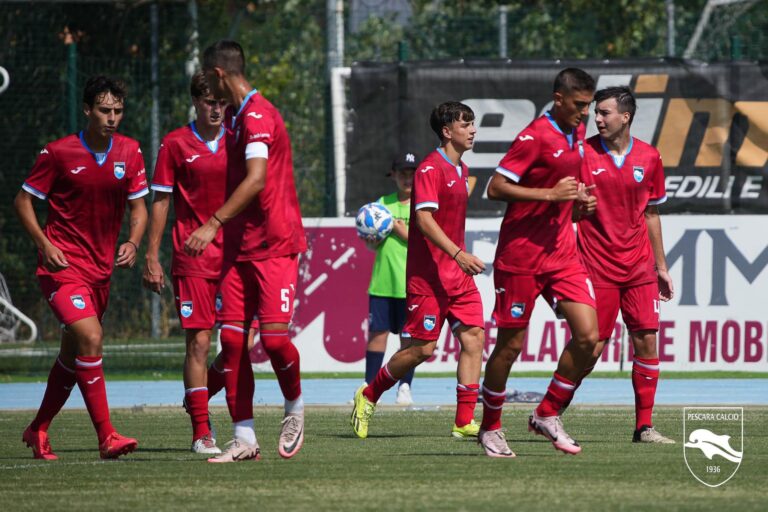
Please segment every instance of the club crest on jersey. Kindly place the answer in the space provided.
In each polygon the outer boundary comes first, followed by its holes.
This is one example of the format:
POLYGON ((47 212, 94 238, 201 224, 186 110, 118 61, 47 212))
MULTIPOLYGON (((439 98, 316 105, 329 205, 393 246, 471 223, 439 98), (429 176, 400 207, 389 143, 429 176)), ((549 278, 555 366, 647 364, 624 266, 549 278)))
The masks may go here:
POLYGON ((223 300, 221 294, 217 294, 215 300, 215 309, 217 312, 220 311, 223 306, 223 300))
POLYGON ((122 179, 125 175, 125 162, 115 162, 114 165, 114 174, 117 179, 122 179))
POLYGON ((510 313, 513 318, 518 318, 522 317, 525 311, 525 304, 523 303, 513 303, 510 310, 510 313))
POLYGON ((70 297, 71 301, 75 308, 81 310, 85 309, 86 305, 85 301, 81 295, 73 295, 71 296, 70 297))
POLYGON ((635 180, 635 181, 639 183, 643 181, 644 175, 644 168, 640 166, 634 166, 633 169, 633 176, 635 180))
POLYGON ((180 312, 181 316, 185 318, 189 318, 192 315, 193 311, 193 302, 191 301, 183 301, 180 305, 180 312))
POLYGON ((423 327, 428 331, 430 331, 434 329, 436 325, 436 316, 434 315, 425 315, 424 318, 423 323, 423 327))

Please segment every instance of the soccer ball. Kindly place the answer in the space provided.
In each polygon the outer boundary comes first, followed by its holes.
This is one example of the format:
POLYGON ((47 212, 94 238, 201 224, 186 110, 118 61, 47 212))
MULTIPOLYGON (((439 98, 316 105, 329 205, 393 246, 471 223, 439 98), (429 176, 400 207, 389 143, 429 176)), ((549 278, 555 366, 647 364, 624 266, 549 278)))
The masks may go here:
POLYGON ((362 206, 359 210, 357 214, 355 223, 358 234, 361 238, 374 238, 377 240, 382 240, 390 234, 394 225, 394 220, 390 212, 386 207, 379 203, 369 203, 362 206))

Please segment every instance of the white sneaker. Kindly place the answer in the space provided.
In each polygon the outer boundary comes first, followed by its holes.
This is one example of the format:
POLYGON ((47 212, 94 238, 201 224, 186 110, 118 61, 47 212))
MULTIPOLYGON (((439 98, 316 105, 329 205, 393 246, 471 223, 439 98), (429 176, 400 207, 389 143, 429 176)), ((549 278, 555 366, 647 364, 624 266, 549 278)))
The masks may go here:
POLYGON ((662 435, 662 434, 655 430, 654 426, 649 426, 643 425, 640 429, 635 431, 633 435, 633 442, 638 443, 674 444, 675 444, 675 441, 662 435))
POLYGON ((500 458, 512 458, 516 457, 515 453, 511 451, 507 443, 504 433, 500 429, 487 431, 481 429, 478 435, 478 442, 483 448, 489 457, 500 458))
POLYGON ((209 463, 226 463, 250 460, 259 460, 261 457, 258 442, 254 444, 246 443, 245 441, 235 438, 225 445, 225 450, 215 457, 207 459, 209 463))
POLYGON ((395 403, 399 405, 413 405, 413 400, 409 383, 404 383, 399 386, 397 393, 395 403))
POLYGON ((545 437, 551 441, 555 449, 562 451, 569 454, 577 454, 582 450, 580 446, 564 429, 560 416, 542 417, 538 417, 534 409, 533 414, 529 417, 528 430, 537 434, 545 437))
POLYGON ((198 439, 193 442, 191 449, 192 452, 196 453, 217 455, 222 453, 220 449, 216 446, 215 439, 209 434, 198 439))
POLYGON ((287 459, 296 455, 303 445, 304 437, 304 416, 302 412, 298 414, 287 414, 282 421, 282 424, 278 447, 280 456, 287 459))

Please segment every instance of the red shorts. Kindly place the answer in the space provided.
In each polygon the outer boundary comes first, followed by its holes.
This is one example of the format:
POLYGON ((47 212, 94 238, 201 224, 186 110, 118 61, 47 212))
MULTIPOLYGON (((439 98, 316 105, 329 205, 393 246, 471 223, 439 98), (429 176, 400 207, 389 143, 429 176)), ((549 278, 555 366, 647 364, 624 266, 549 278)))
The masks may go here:
POLYGON ((407 294, 406 303, 406 320, 402 330, 401 337, 432 341, 438 339, 442 328, 443 322, 448 319, 451 330, 455 330, 459 325, 484 327, 483 309, 480 293, 476 290, 452 297, 442 296, 430 296, 407 294))
POLYGON ((97 286, 80 282, 60 282, 52 275, 39 275, 38 280, 42 291, 57 319, 64 325, 69 325, 79 320, 90 317, 97 317, 100 322, 106 310, 109 297, 109 285, 97 286))
POLYGON ((494 284, 496 292, 496 299, 493 316, 497 326, 501 328, 524 328, 528 326, 537 297, 542 294, 554 309, 559 301, 567 300, 588 305, 595 308, 595 297, 591 282, 584 268, 580 265, 575 265, 555 272, 535 275, 514 274, 494 268, 494 284))
POLYGON ((173 285, 175 293, 175 301, 181 324, 183 329, 212 329, 215 323, 215 310, 217 294, 217 281, 200 277, 186 276, 173 276, 173 285))
POLYGON ((221 300, 216 316, 219 321, 245 322, 257 317, 261 324, 268 323, 290 323, 293 314, 298 270, 298 255, 290 255, 260 260, 240 261, 224 265, 220 287, 221 300))
POLYGON ((621 310, 623 320, 629 332, 648 330, 659 331, 659 292, 658 283, 653 282, 640 285, 624 287, 596 287, 595 289, 598 306, 597 311, 598 318, 599 340, 609 339, 613 333, 619 309, 621 310))

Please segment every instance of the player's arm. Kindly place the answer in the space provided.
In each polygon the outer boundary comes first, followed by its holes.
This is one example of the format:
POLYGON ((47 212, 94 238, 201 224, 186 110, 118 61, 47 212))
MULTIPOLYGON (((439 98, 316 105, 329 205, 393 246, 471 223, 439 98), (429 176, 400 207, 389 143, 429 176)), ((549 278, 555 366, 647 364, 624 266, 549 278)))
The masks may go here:
POLYGON ((116 266, 122 268, 132 268, 136 261, 138 248, 147 226, 148 220, 148 215, 145 202, 143 197, 128 200, 129 214, 129 235, 127 241, 120 245, 118 249, 118 256, 116 262, 116 266))
POLYGON ((592 215, 596 209, 597 203, 597 198, 590 192, 597 186, 593 184, 588 186, 584 182, 579 182, 577 186, 577 198, 573 205, 572 212, 572 222, 577 222, 587 215, 592 215))
POLYGON ((492 177, 488 187, 487 194, 489 199, 510 202, 526 202, 535 201, 558 202, 571 201, 578 198, 578 183, 575 177, 565 177, 558 181, 554 187, 550 188, 534 188, 522 186, 517 184, 509 178, 497 172, 492 177))
POLYGON ((659 286, 659 296, 662 301, 668 301, 672 299, 674 295, 673 283, 668 271, 663 243, 660 217, 657 206, 653 205, 648 205, 645 211, 645 220, 649 237, 655 260, 659 286))
POLYGON ((395 219, 393 225, 392 234, 401 240, 407 243, 408 239, 408 226, 403 220, 399 219, 395 219))
POLYGON ((145 260, 145 264, 142 281, 145 288, 159 294, 165 286, 164 272, 159 260, 159 252, 163 234, 167 221, 168 214, 170 206, 171 197, 170 193, 158 191, 156 189, 154 200, 152 204, 148 237, 148 245, 145 260))
MULTIPOLYGON (((184 248, 185 252, 192 256, 199 256, 215 237, 218 230, 227 222, 235 217, 248 206, 265 187, 267 167, 267 158, 263 157, 246 158, 246 176, 226 201, 207 222, 193 232, 185 243, 184 248)), ((263 144, 265 150, 267 146, 263 144)))
POLYGON ((69 266, 66 258, 62 251, 52 244, 43 231, 38 221, 32 202, 32 195, 25 190, 21 189, 17 194, 14 201, 14 209, 22 225, 33 241, 42 255, 43 266, 48 270, 52 272, 63 270, 69 266))
POLYGON ((448 237, 434 219, 433 214, 434 208, 422 208, 415 211, 415 221, 416 226, 424 235, 427 239, 455 260, 460 267, 462 271, 469 275, 476 275, 485 270, 485 266, 482 260, 471 254, 465 252, 448 237))

